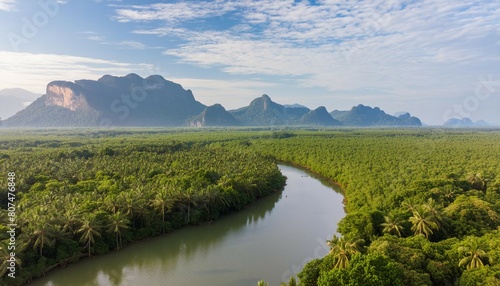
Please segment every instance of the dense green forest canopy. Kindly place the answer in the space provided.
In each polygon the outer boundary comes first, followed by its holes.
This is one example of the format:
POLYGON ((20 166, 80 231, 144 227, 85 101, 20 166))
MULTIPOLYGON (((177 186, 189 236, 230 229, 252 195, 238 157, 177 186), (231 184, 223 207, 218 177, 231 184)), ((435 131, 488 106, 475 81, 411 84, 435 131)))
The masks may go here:
MULTIPOLYGON (((16 172, 19 235, 18 244, 20 264, 19 283, 40 275, 52 266, 71 262, 82 256, 105 253, 135 240, 164 233, 187 224, 215 219, 222 213, 241 208, 259 197, 282 187, 284 182, 275 161, 285 162, 309 169, 341 185, 344 190, 347 215, 338 225, 340 235, 328 241, 331 251, 326 257, 309 262, 299 275, 301 285, 498 285, 500 280, 500 134, 499 130, 419 129, 363 129, 311 130, 300 129, 272 130, 255 129, 206 129, 22 130, 2 130, 0 136, 0 174, 4 174, 0 181, 1 219, 7 224, 7 173, 16 172)), ((2 263, 6 263, 8 256, 5 244, 0 247, 2 263)), ((5 225, 0 237, 7 244, 7 229, 5 225)))

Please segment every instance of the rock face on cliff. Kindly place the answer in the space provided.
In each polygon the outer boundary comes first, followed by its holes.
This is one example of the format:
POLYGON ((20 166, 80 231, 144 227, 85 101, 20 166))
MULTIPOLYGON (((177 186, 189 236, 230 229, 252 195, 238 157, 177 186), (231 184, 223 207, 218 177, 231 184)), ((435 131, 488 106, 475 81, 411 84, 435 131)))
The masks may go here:
POLYGON ((80 86, 70 82, 56 81, 49 83, 46 89, 45 106, 57 106, 65 108, 74 111, 78 109, 84 109, 89 108, 85 96, 85 90, 80 86))
POLYGON ((74 82, 55 81, 48 84, 44 95, 25 109, 5 121, 5 125, 10 126, 142 126, 176 126, 183 125, 187 119, 196 115, 203 111, 205 106, 195 100, 191 91, 183 89, 181 85, 166 80, 159 75, 155 75, 143 78, 135 74, 130 74, 123 77, 105 75, 96 81, 90 80, 78 80, 74 82))
POLYGON ((205 108, 203 112, 194 118, 188 121, 188 125, 191 126, 201 127, 208 126, 235 126, 242 125, 220 104, 216 104, 205 108))

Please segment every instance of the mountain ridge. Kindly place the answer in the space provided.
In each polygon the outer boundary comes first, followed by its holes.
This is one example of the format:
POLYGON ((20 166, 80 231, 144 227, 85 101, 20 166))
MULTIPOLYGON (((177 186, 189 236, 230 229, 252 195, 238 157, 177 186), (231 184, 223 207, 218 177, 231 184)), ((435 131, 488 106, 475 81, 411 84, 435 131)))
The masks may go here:
POLYGON ((104 75, 97 80, 53 81, 48 84, 45 93, 24 109, 4 121, 4 126, 49 127, 90 126, 255 126, 297 126, 301 125, 320 126, 422 126, 421 121, 407 112, 396 117, 386 113, 378 107, 371 107, 360 104, 347 111, 335 110, 329 113, 323 105, 313 110, 300 104, 284 105, 274 102, 266 93, 256 98, 247 106, 232 110, 227 110, 220 104, 207 106, 197 101, 191 90, 185 89, 179 84, 165 79, 160 75, 153 75, 143 78, 136 74, 132 73, 125 76, 104 75))
POLYGON ((25 108, 34 101, 42 95, 40 94, 34 93, 24 89, 18 88, 9 88, 0 90, 0 118, 6 119, 12 116, 16 113, 25 108))

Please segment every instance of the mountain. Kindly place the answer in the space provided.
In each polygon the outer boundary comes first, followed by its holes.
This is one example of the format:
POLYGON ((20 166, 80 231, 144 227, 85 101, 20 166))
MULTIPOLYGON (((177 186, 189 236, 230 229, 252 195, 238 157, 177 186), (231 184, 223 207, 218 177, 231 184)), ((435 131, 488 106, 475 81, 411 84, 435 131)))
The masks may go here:
POLYGON ((60 127, 71 126, 179 126, 184 124, 187 119, 199 114, 205 109, 204 105, 195 100, 191 91, 183 89, 181 85, 166 80, 158 74, 143 78, 133 73, 123 77, 106 75, 97 80, 78 80, 74 82, 54 81, 47 85, 46 93, 26 108, 4 122, 5 126, 56 126, 60 127))
POLYGON ((405 113, 397 117, 385 113, 384 111, 377 107, 373 108, 361 104, 353 107, 350 111, 341 111, 335 110, 330 113, 333 118, 339 121, 346 126, 421 126, 422 124, 420 120, 416 117, 411 116, 409 113, 405 113))
POLYGON ((469 118, 461 118, 463 119, 455 118, 451 118, 444 123, 443 126, 450 127, 485 127, 489 126, 489 124, 482 120, 481 120, 474 122, 469 118))
POLYGON ((284 107, 289 108, 304 108, 309 109, 305 106, 300 104, 294 103, 296 104, 287 104, 283 105, 284 107))
POLYGON ((23 89, 17 88, 7 89, 0 90, 0 118, 5 119, 13 115, 17 112, 23 109, 34 101, 42 95, 33 93, 23 89))
MULTIPOLYGON (((6 120, 0 122, 4 126, 42 127, 115 126, 238 126, 312 125, 317 126, 422 126, 420 120, 405 112, 400 113, 396 116, 389 115, 380 109, 362 105, 355 106, 350 110, 328 112, 324 106, 312 110, 300 104, 282 105, 275 102, 265 94, 251 101, 249 105, 235 110, 227 111, 220 103, 208 107, 195 100, 193 93, 189 90, 184 89, 181 85, 165 79, 159 75, 152 75, 144 78, 132 73, 125 76, 104 75, 97 80, 53 81, 47 85, 45 94, 35 100, 25 108, 6 120)), ((3 91, 10 94, 18 94, 19 98, 28 99, 33 95, 28 92, 20 90, 3 91)), ((0 101, 2 95, 0 90, 0 101)))
POLYGON ((301 117, 309 111, 309 109, 305 107, 286 107, 283 105, 278 104, 272 101, 268 95, 265 94, 260 97, 253 100, 249 106, 234 110, 229 111, 236 119, 245 125, 256 126, 288 125, 296 124, 301 117))
POLYGON ((321 106, 314 110, 312 110, 307 113, 303 115, 299 121, 299 124, 304 125, 310 125, 331 126, 338 126, 343 124, 337 120, 334 119, 328 112, 325 107, 321 106))
POLYGON ((199 127, 206 126, 236 126, 241 125, 223 106, 219 104, 214 104, 216 105, 209 106, 204 109, 203 112, 194 118, 188 121, 188 125, 193 126, 199 127))

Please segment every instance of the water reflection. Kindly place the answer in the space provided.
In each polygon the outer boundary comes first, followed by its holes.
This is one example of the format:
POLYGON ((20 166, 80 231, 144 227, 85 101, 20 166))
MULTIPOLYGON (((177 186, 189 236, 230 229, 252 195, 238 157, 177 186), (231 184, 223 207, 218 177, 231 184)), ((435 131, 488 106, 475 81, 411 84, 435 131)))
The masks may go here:
POLYGON ((279 166, 288 178, 285 191, 272 194, 241 211, 226 215, 209 225, 185 227, 165 236, 135 243, 117 252, 100 257, 94 257, 69 266, 65 269, 59 269, 48 273, 46 277, 34 281, 31 285, 51 285, 55 286, 78 285, 255 285, 258 280, 263 279, 278 285, 286 271, 312 255, 325 255, 327 250, 322 247, 318 253, 318 237, 327 239, 335 232, 337 223, 343 216, 342 196, 332 191, 332 187, 325 181, 320 181, 299 170, 286 166, 279 166))

